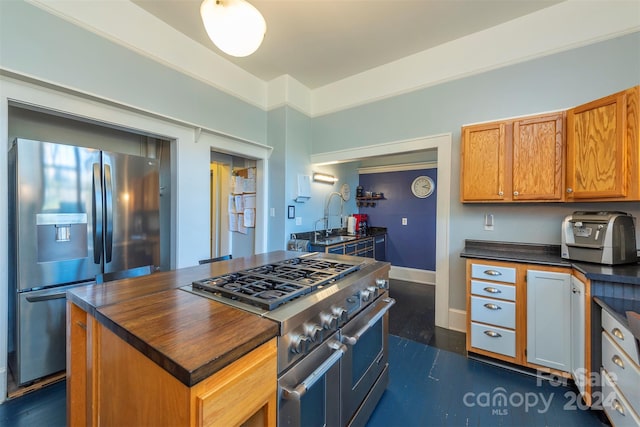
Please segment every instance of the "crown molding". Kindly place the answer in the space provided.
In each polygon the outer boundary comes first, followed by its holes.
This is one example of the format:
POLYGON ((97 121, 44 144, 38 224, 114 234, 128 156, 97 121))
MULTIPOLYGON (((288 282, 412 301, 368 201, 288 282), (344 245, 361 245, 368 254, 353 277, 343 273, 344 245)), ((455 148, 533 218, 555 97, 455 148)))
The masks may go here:
POLYGON ((502 24, 409 56, 312 90, 307 88, 290 76, 281 76, 269 82, 261 80, 167 25, 130 1, 71 1, 25 0, 36 6, 99 35, 266 111, 287 105, 313 118, 480 73, 640 31, 639 0, 593 1, 569 0, 502 24))

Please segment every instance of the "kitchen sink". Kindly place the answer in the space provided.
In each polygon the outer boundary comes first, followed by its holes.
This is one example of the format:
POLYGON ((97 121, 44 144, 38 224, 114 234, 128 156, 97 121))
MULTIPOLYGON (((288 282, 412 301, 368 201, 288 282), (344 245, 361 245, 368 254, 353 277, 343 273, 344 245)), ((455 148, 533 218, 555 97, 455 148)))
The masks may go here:
POLYGON ((355 240, 357 236, 348 236, 341 235, 337 236, 332 236, 325 239, 320 240, 316 240, 314 244, 329 245, 331 245, 345 242, 355 240))

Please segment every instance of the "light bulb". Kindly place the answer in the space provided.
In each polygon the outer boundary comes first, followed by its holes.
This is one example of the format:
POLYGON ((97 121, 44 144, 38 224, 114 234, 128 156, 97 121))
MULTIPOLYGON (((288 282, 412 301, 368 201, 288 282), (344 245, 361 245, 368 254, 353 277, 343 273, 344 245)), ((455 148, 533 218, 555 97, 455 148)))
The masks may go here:
POLYGON ((255 52, 261 44, 266 31, 266 23, 260 12, 252 5, 244 0, 204 0, 201 5, 200 12, 207 34, 216 46, 229 55, 237 57, 245 57, 255 52))

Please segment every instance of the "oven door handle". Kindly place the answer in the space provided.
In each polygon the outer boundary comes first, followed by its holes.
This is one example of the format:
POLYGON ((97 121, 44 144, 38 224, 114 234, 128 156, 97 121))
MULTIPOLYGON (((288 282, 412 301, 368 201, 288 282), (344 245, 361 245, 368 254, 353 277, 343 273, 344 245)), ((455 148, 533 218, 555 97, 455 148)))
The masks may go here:
POLYGON ((384 298, 382 301, 387 305, 381 309, 370 319, 364 327, 351 336, 343 335, 342 338, 342 342, 349 345, 353 346, 357 344, 358 340, 385 315, 388 311, 395 303, 395 299, 391 298, 384 298))
POLYGON ((329 357, 305 379, 297 386, 292 390, 282 386, 283 397, 288 400, 293 400, 300 401, 301 397, 333 366, 339 361, 347 350, 346 346, 336 341, 335 343, 328 344, 336 351, 329 357))

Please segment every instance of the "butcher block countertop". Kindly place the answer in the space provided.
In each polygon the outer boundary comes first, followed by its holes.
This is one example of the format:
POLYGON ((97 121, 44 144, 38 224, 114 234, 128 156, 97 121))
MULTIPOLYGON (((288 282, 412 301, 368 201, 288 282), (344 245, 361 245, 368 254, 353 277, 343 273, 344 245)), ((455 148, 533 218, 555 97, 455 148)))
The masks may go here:
POLYGON ((68 300, 96 318, 96 320, 187 386, 193 386, 276 336, 278 332, 278 325, 274 322, 218 302, 179 289, 195 280, 227 273, 297 256, 301 253, 280 251, 265 254, 164 272, 158 272, 148 276, 121 280, 74 289, 68 292, 68 300))

